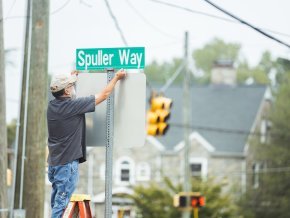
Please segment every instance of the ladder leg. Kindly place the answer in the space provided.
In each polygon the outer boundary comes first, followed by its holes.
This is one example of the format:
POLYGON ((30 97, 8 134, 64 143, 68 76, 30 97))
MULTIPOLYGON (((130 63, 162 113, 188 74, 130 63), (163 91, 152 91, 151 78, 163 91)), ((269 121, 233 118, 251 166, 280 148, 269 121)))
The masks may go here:
POLYGON ((85 201, 86 210, 89 216, 89 218, 92 218, 92 215, 90 205, 90 201, 85 201))
POLYGON ((71 218, 73 216, 76 204, 76 202, 69 202, 69 203, 66 209, 65 210, 63 215, 62 218, 71 218))
POLYGON ((90 208, 89 201, 81 201, 83 202, 78 202, 79 210, 80 218, 92 218, 92 216, 90 208))

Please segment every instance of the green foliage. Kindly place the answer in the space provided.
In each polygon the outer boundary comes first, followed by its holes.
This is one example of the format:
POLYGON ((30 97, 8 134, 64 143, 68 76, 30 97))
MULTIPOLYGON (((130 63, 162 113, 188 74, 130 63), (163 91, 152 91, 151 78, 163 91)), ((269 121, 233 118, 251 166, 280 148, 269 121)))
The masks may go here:
MULTIPOLYGON (((137 208, 138 213, 138 217, 147 218, 174 218, 181 217, 181 211, 173 206, 173 196, 182 190, 181 184, 175 185, 167 178, 164 178, 163 184, 158 184, 153 182, 146 186, 136 186, 134 189, 134 195, 131 196, 137 208)), ((235 205, 229 195, 222 193, 222 188, 221 184, 216 184, 213 180, 209 179, 208 181, 204 182, 199 179, 192 179, 192 192, 201 192, 206 198, 206 206, 199 211, 200 217, 204 217, 219 218, 219 217, 228 218, 235 217, 237 209, 235 205)))
MULTIPOLYGON (((173 59, 172 62, 168 63, 167 62, 160 64, 159 64, 155 61, 145 67, 144 71, 148 80, 149 81, 154 83, 163 84, 173 75, 181 64, 182 63, 182 59, 173 59)), ((183 78, 181 73, 177 79, 176 78, 175 83, 179 83, 183 80, 180 80, 183 78)))
POLYGON ((261 59, 258 65, 258 67, 259 67, 261 71, 265 72, 267 75, 273 67, 274 61, 272 59, 271 53, 269 51, 265 51, 262 55, 261 59))
POLYGON ((241 47, 239 44, 233 43, 226 43, 222 40, 216 38, 204 46, 203 48, 195 50, 193 53, 193 57, 197 68, 202 70, 205 74, 209 74, 213 65, 214 61, 221 59, 227 59, 232 60, 236 63, 238 61, 239 53, 241 47))
POLYGON ((242 84, 246 82, 247 79, 252 78, 254 83, 259 84, 270 84, 270 81, 268 77, 269 72, 275 67, 275 63, 272 59, 270 52, 266 51, 262 55, 261 59, 258 65, 253 67, 250 67, 247 61, 248 60, 244 60, 239 63, 237 69, 237 79, 238 83, 242 84))
POLYGON ((259 173, 259 187, 255 188, 249 186, 247 193, 240 203, 246 212, 246 209, 252 213, 254 217, 262 217, 266 218, 277 217, 290 217, 290 170, 290 143, 289 145, 290 137, 290 77, 289 73, 279 88, 275 99, 272 112, 270 116, 271 126, 271 136, 269 141, 265 144, 260 144, 257 139, 254 143, 254 160, 260 162, 264 168, 265 173, 259 173), (274 172, 268 169, 281 169, 274 172))
MULTIPOLYGON (((237 81, 239 84, 243 84, 250 78, 254 84, 271 84, 268 75, 271 70, 275 70, 277 73, 277 77, 278 81, 282 81, 284 77, 286 69, 290 68, 290 62, 284 59, 280 59, 274 60, 269 51, 263 53, 259 62, 256 66, 249 66, 248 61, 239 59, 241 47, 238 43, 227 43, 220 39, 215 38, 203 47, 194 51, 192 55, 197 69, 204 74, 200 77, 192 77, 191 80, 196 84, 200 84, 204 85, 210 83, 210 75, 214 61, 222 59, 228 59, 233 61, 237 70, 237 81)), ((154 61, 145 67, 145 73, 149 82, 152 83, 164 84, 176 71, 182 62, 182 58, 176 58, 169 62, 159 63, 154 61)), ((177 84, 181 84, 183 80, 183 75, 182 71, 173 83, 177 84)))
POLYGON ((276 77, 278 84, 279 84, 283 83, 284 79, 288 77, 287 76, 290 72, 290 60, 285 59, 281 58, 277 58, 275 66, 276 67, 277 73, 276 77))
POLYGON ((137 209, 138 217, 147 218, 173 218, 180 217, 180 213, 177 209, 173 207, 173 196, 175 192, 173 191, 171 185, 167 183, 165 187, 161 187, 158 183, 151 182, 148 187, 138 186, 134 188, 134 195, 131 196, 137 209))

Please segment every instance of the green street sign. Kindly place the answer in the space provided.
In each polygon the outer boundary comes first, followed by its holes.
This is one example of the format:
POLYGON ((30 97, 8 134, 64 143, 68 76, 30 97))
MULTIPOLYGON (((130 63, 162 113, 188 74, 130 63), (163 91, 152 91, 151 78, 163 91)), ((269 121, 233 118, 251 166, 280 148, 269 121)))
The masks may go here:
POLYGON ((145 64, 145 47, 124 47, 122 48, 98 48, 80 49, 76 49, 76 70, 94 70, 110 68, 138 69, 143 69, 145 64))

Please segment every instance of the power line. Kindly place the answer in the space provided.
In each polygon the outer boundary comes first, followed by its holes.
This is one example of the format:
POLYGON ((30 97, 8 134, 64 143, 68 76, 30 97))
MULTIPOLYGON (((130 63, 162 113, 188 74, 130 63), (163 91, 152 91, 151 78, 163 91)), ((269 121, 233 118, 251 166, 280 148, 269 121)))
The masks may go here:
POLYGON ((105 2, 110 15, 113 20, 118 31, 122 39, 123 43, 127 46, 128 46, 128 44, 123 33, 123 32, 120 27, 118 23, 118 21, 116 17, 115 16, 112 11, 109 3, 108 0, 104 0, 105 2))
MULTIPOLYGON (((195 14, 197 14, 213 18, 221 20, 228 22, 239 24, 241 23, 237 21, 212 14, 200 11, 194 10, 178 5, 161 1, 159 0, 148 0, 159 4, 160 4, 179 9, 195 14)), ((290 38, 290 34, 284 33, 269 29, 265 28, 260 28, 258 29, 263 30, 274 33, 275 34, 285 36, 290 38)))
POLYGON ((224 13, 238 21, 243 24, 253 29, 263 35, 285 46, 289 48, 290 48, 290 45, 278 39, 271 35, 270 35, 259 28, 254 26, 246 21, 241 19, 229 12, 225 10, 208 0, 203 0, 214 7, 220 11, 224 13))
POLYGON ((90 8, 93 6, 89 4, 83 0, 80 0, 80 4, 82 4, 87 7, 90 8))
POLYGON ((15 5, 16 1, 17 0, 14 0, 11 6, 8 11, 7 15, 4 19, 7 17, 9 17, 10 14, 15 5))
MULTIPOLYGON (((207 172, 207 176, 211 177, 212 176, 227 176, 232 175, 236 176, 247 175, 264 174, 282 173, 290 173, 290 167, 288 166, 284 167, 280 167, 272 168, 259 169, 261 170, 255 172, 252 170, 234 171, 229 171, 211 172, 207 172)), ((168 173, 165 175, 172 176, 176 176, 176 174, 172 174, 168 173)), ((193 175, 193 177, 198 177, 201 175, 193 175)))
MULTIPOLYGON (((58 13, 64 9, 71 1, 72 0, 67 0, 62 6, 50 13, 50 15, 54 15, 58 13)), ((29 16, 24 16, 26 15, 20 16, 22 15, 16 16, 10 16, 9 18, 8 14, 5 18, 0 19, 0 21, 5 20, 14 19, 25 18, 26 18, 26 19, 31 17, 29 16)), ((16 0, 14 2, 15 5, 16 0)))
MULTIPOLYGON (((112 11, 109 3, 108 0, 104 0, 105 2, 110 15, 113 20, 118 31, 119 32, 123 42, 127 47, 128 45, 127 41, 126 39, 123 33, 123 32, 120 27, 118 23, 118 21, 116 17, 115 16, 112 11)), ((149 82, 147 78, 146 80, 146 84, 148 88, 152 91, 153 91, 152 85, 149 82)))
POLYGON ((168 124, 175 127, 184 128, 188 128, 192 130, 201 130, 213 132, 227 133, 229 134, 248 135, 256 136, 260 137, 263 136, 280 137, 285 137, 285 135, 271 134, 264 134, 256 132, 253 132, 245 130, 232 129, 228 129, 212 127, 202 126, 194 125, 186 126, 182 124, 178 123, 170 123, 168 124))
POLYGON ((53 15, 63 10, 71 1, 72 0, 67 0, 63 5, 54 11, 49 14, 52 15, 53 15))
POLYGON ((155 30, 163 35, 164 35, 173 39, 177 39, 178 38, 174 36, 165 32, 160 29, 155 25, 150 22, 135 8, 129 0, 126 0, 127 3, 130 7, 135 13, 138 16, 143 20, 143 22, 150 26, 151 28, 155 29, 155 30))

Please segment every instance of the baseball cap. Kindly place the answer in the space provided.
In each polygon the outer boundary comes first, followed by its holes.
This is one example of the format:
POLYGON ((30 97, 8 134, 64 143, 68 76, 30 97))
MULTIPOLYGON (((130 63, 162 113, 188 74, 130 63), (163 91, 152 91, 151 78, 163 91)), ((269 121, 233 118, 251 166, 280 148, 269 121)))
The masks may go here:
POLYGON ((56 74, 58 75, 54 75, 51 82, 50 87, 51 92, 54 93, 59 91, 65 88, 70 84, 75 83, 77 81, 77 77, 76 75, 64 74, 56 74))

